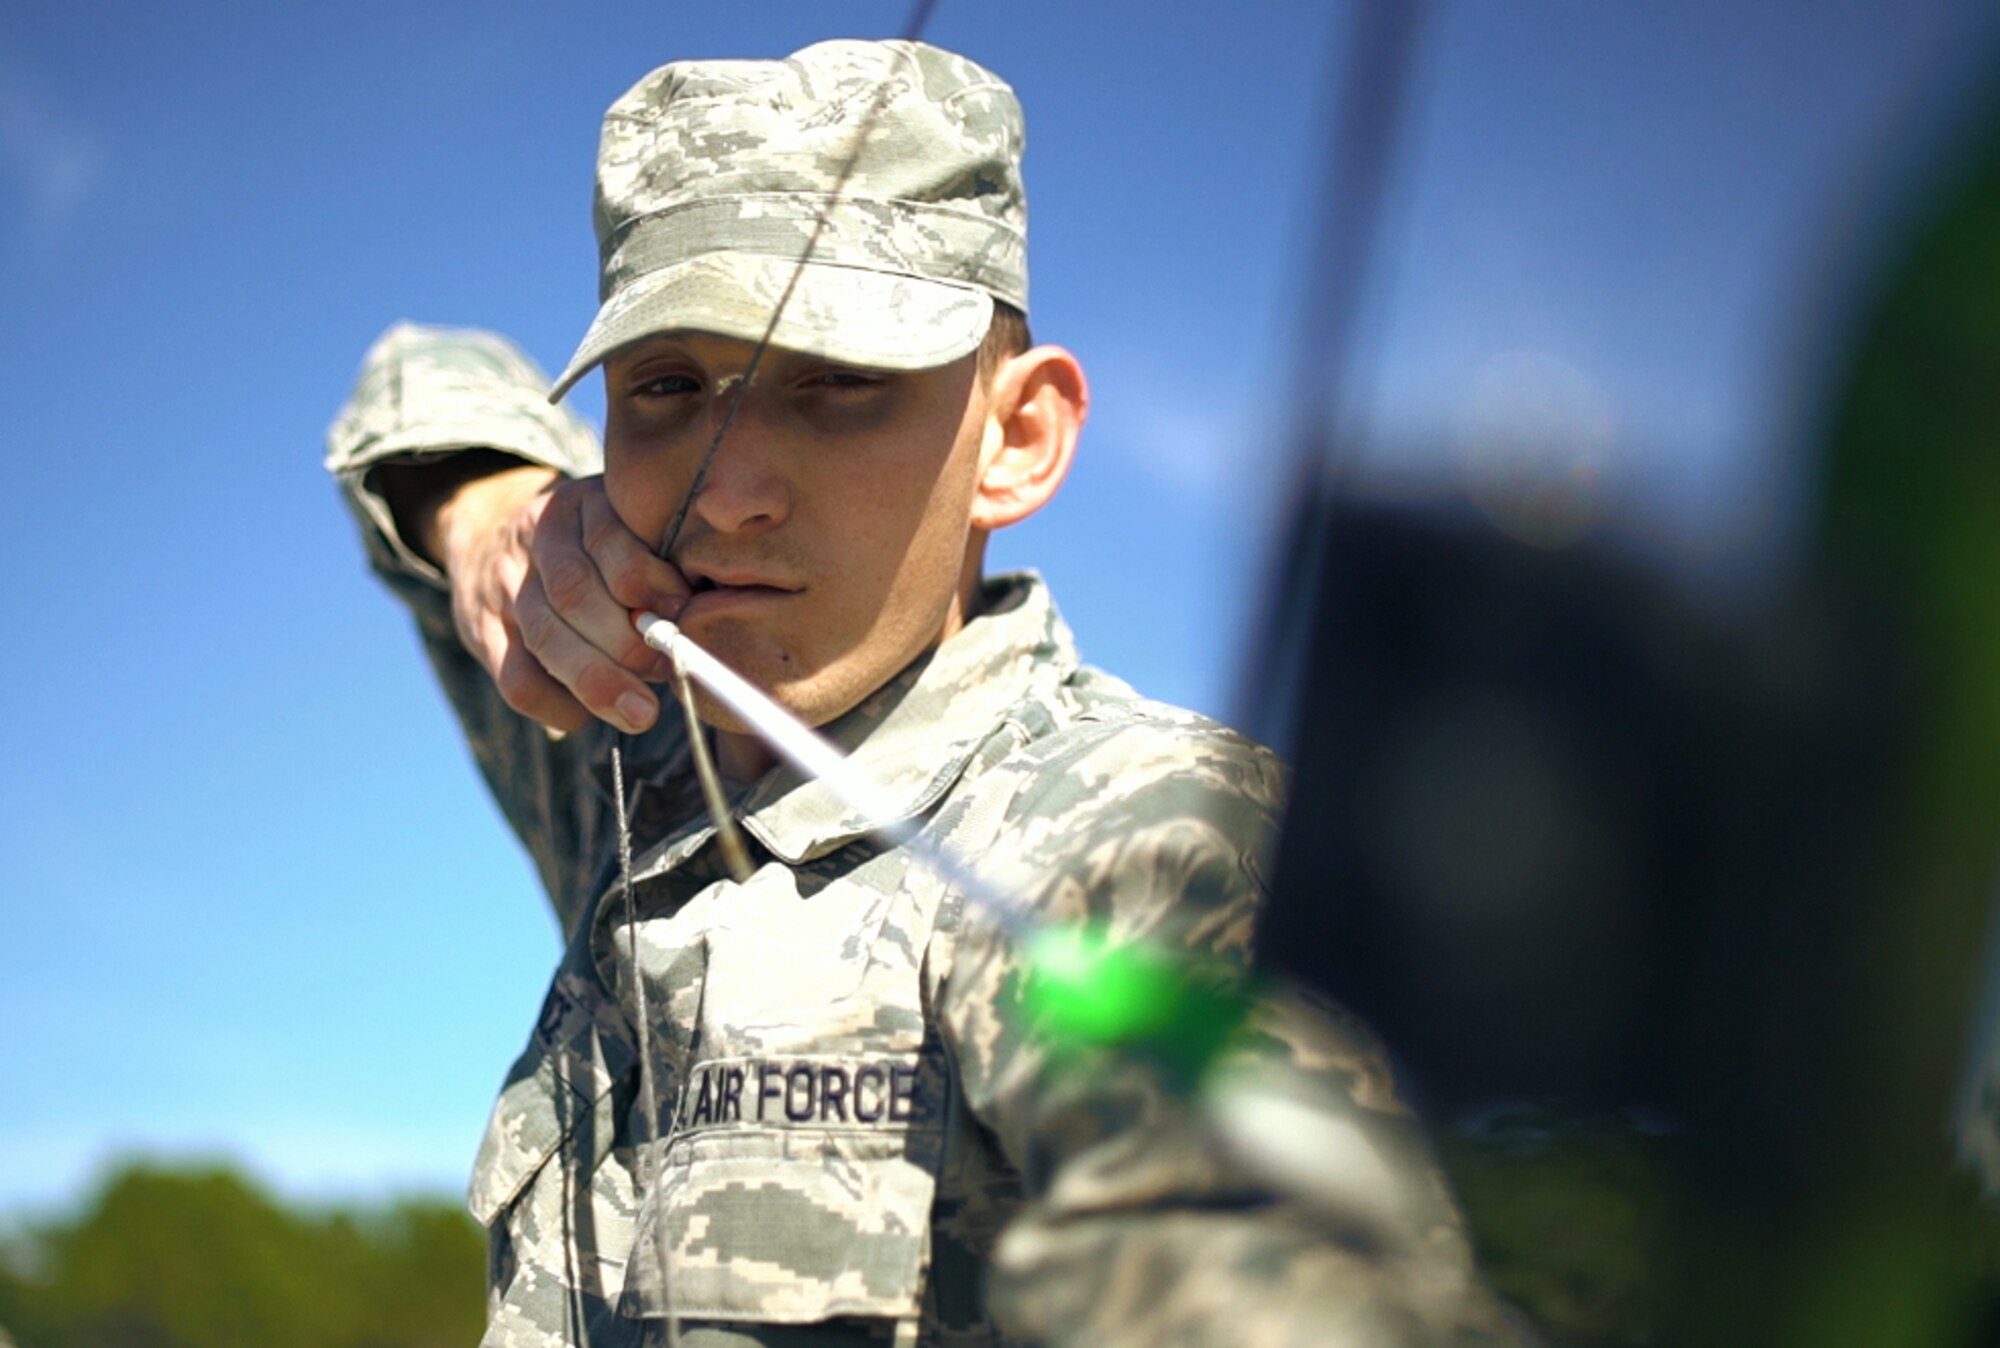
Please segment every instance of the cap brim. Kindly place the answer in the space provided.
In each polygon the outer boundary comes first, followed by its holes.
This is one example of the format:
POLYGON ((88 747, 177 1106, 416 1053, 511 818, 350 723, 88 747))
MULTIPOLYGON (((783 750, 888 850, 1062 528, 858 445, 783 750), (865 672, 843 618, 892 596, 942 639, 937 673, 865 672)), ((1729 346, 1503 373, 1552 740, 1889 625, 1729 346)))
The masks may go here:
POLYGON ((992 321, 993 297, 975 287, 850 266, 812 263, 801 266, 796 259, 719 251, 628 281, 603 304, 584 339, 548 396, 557 402, 580 377, 620 348, 663 331, 693 331, 757 343, 769 329, 773 346, 860 368, 901 371, 935 368, 965 356, 979 345, 992 321), (770 320, 783 304, 774 330, 770 320))

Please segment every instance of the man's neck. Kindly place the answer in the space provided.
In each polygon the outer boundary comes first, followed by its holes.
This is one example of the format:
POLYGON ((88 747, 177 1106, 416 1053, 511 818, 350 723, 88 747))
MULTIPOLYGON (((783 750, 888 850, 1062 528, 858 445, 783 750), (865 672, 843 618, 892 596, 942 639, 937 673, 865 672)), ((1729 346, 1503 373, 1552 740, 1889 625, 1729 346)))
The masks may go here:
POLYGON ((714 757, 717 769, 729 787, 736 788, 758 780, 778 761, 760 738, 752 734, 742 734, 716 730, 714 735, 714 757))

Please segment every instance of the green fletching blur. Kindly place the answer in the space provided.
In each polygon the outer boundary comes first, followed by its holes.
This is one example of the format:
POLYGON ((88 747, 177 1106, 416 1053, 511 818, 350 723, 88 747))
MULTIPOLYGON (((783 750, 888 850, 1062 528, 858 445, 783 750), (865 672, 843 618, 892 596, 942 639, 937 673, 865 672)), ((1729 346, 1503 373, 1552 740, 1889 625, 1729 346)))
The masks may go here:
POLYGON ((1031 953, 1030 1007, 1060 1039, 1094 1045, 1109 1045, 1135 1041, 1156 1032, 1171 1019, 1178 992, 1176 971, 1134 946, 1109 946, 1099 933, 1082 928, 1050 928, 1037 935, 1031 953))
POLYGON ((1119 1048, 1151 1058, 1188 1086, 1197 1083, 1243 1021, 1251 1004, 1239 971, 1226 965, 1178 961, 1141 943, 1111 944, 1100 931, 1082 927, 1053 927, 1036 934, 1031 947, 1026 997, 1030 1012, 1059 1048, 1072 1051, 1119 1048))

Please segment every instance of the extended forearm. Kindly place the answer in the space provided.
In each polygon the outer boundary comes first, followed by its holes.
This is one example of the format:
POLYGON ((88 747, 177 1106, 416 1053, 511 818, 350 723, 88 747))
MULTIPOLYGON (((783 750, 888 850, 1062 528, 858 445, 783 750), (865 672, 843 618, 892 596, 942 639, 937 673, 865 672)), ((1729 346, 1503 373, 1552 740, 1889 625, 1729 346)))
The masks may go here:
POLYGON ((470 449, 441 459, 390 462, 377 465, 371 472, 371 483, 388 505, 400 534, 424 559, 450 574, 450 547, 482 528, 497 528, 559 475, 552 469, 533 464, 514 455, 491 449, 470 449))

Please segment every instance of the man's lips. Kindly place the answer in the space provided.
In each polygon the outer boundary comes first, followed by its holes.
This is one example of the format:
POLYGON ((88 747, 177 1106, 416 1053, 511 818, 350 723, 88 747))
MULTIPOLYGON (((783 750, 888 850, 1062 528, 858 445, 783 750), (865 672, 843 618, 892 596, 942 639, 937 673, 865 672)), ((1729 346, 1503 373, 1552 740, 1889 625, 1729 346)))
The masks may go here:
POLYGON ((742 558, 733 561, 699 562, 693 558, 668 558, 697 590, 804 590, 806 586, 788 574, 788 568, 767 567, 755 558, 742 558))
POLYGON ((709 570, 697 568, 684 568, 683 573, 696 593, 711 589, 772 589, 790 592, 802 588, 774 575, 746 570, 709 570))
POLYGON ((804 586, 748 571, 686 569, 685 573, 693 590, 678 620, 684 623, 699 617, 780 600, 802 592, 804 586))

